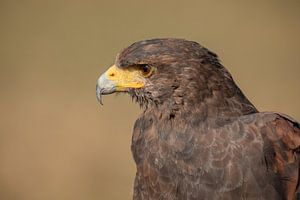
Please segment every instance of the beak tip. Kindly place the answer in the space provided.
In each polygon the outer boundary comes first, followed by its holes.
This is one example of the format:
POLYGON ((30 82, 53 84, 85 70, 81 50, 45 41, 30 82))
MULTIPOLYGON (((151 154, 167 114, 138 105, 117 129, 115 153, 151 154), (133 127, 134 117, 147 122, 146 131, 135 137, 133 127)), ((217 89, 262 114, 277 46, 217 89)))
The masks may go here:
POLYGON ((102 95, 112 94, 112 93, 116 92, 116 86, 115 82, 108 79, 105 73, 101 75, 97 81, 96 86, 96 96, 98 100, 98 101, 102 106, 103 104, 102 99, 102 95))
POLYGON ((103 105, 102 98, 102 92, 98 84, 96 86, 96 95, 98 102, 102 105, 103 105))

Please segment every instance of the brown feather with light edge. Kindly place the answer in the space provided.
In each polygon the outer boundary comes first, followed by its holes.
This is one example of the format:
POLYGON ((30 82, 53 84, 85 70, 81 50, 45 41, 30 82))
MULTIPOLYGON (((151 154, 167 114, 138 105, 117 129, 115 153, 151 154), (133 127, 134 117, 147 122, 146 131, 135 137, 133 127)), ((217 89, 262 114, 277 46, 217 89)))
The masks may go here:
POLYGON ((165 199, 169 200, 194 199, 284 199, 291 200, 300 198, 299 191, 299 162, 300 124, 286 115, 270 112, 259 112, 244 95, 233 80, 230 74, 220 63, 217 55, 195 42, 179 39, 164 39, 154 39, 137 42, 126 48, 117 56, 114 67, 121 74, 105 73, 99 78, 97 86, 97 96, 101 101, 101 95, 116 92, 127 92, 145 109, 135 123, 133 132, 131 149, 137 166, 137 171, 135 179, 133 199, 139 200, 150 199, 165 199), (113 79, 110 74, 114 75, 113 79))

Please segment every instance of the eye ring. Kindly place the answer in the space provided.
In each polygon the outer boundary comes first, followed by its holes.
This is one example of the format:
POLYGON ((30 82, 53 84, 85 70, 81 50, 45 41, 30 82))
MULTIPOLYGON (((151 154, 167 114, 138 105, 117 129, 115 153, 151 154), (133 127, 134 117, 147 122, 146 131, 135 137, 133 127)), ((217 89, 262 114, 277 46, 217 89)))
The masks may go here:
POLYGON ((146 64, 144 65, 140 65, 140 69, 143 76, 147 77, 152 73, 153 69, 152 67, 146 64))

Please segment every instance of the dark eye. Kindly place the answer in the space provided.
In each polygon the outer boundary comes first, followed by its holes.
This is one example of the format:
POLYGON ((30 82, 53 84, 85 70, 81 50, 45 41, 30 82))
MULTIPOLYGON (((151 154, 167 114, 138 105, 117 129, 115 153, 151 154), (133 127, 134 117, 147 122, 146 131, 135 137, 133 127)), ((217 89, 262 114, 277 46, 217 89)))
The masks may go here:
POLYGON ((151 68, 147 65, 142 65, 142 69, 143 73, 149 73, 151 68))
POLYGON ((149 76, 152 71, 152 68, 148 65, 141 65, 140 67, 142 68, 140 68, 143 75, 145 76, 149 76))

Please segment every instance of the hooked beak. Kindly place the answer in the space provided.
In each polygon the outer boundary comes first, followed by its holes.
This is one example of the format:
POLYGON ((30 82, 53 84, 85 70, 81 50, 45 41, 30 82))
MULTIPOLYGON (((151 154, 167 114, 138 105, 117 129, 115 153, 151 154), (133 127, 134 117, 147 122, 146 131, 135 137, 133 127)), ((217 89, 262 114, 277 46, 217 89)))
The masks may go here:
POLYGON ((97 99, 102 106, 103 104, 102 99, 102 95, 105 95, 114 93, 116 91, 116 87, 115 83, 107 78, 105 73, 101 75, 97 81, 96 88, 96 93, 97 99))
POLYGON ((96 88, 96 95, 98 100, 101 105, 103 105, 102 100, 102 95, 113 94, 111 93, 118 92, 123 92, 128 91, 129 88, 139 88, 143 87, 145 83, 145 79, 141 76, 141 72, 137 70, 134 68, 130 68, 122 69, 114 65, 111 67, 105 72, 101 75, 97 81, 96 88))

